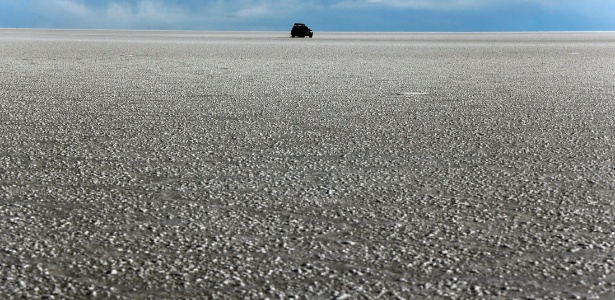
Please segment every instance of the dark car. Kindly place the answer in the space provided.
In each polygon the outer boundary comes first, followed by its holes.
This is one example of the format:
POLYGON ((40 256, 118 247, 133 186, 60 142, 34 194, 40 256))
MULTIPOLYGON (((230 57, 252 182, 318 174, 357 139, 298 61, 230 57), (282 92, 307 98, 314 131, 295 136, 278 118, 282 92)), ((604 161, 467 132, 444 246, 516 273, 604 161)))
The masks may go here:
POLYGON ((308 36, 312 39, 313 33, 313 32, 309 27, 302 23, 295 23, 292 28, 291 31, 291 36, 294 37, 304 37, 308 36))

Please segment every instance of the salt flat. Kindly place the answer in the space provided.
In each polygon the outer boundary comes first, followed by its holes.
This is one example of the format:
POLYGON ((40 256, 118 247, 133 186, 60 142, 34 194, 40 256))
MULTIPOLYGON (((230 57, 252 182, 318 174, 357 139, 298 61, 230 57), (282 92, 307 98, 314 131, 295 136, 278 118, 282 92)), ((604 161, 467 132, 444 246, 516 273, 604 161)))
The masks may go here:
POLYGON ((419 299, 609 299, 615 297, 615 55, 615 33, 315 33, 313 39, 291 39, 288 32, 203 32, 28 30, 1 29, 0 40, 0 296, 55 299, 91 297, 129 299, 200 298, 419 299))

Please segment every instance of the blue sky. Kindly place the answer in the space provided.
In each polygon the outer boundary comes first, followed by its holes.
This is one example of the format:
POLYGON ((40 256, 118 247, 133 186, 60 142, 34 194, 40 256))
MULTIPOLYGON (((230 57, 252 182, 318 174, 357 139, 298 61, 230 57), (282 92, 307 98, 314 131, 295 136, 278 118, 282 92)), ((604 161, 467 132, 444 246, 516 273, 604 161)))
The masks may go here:
POLYGON ((0 0, 0 27, 9 28, 131 29, 198 30, 288 30, 294 22, 305 22, 316 31, 424 31, 428 32, 493 31, 615 31, 615 0, 283 0, 134 0, 0 0))

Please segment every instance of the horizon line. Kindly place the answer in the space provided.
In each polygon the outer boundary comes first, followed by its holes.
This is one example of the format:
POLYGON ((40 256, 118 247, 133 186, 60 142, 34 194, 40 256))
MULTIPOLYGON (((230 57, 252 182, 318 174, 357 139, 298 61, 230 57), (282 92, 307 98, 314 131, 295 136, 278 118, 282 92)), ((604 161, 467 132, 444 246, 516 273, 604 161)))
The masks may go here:
MULTIPOLYGON (((230 32, 228 33, 237 32, 285 32, 289 30, 220 30, 198 29, 120 29, 98 28, 64 28, 42 27, 0 27, 0 30, 38 30, 61 31, 103 31, 144 32, 230 32)), ((349 33, 353 34, 368 33, 382 33, 386 34, 391 33, 422 33, 435 34, 442 33, 446 34, 459 33, 461 34, 466 33, 615 33, 615 30, 539 30, 517 31, 342 31, 320 30, 315 30, 315 32, 332 33, 349 33)))

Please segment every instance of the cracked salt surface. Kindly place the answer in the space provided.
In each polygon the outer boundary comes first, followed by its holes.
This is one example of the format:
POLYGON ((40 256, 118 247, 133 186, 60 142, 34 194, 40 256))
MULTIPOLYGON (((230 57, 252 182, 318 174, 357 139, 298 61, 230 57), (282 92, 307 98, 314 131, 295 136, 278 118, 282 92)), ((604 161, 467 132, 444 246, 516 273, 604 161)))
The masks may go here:
POLYGON ((612 48, 615 40, 613 33, 465 34, 360 34, 322 33, 310 40, 289 39, 286 33, 12 30, 0 30, 0 281, 0 298, 117 298, 256 299, 279 298, 351 299, 362 298, 447 299, 580 299, 615 298, 614 154, 615 96, 612 48))

